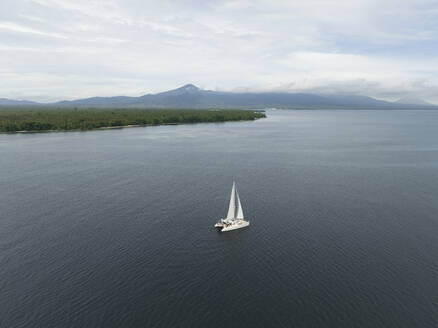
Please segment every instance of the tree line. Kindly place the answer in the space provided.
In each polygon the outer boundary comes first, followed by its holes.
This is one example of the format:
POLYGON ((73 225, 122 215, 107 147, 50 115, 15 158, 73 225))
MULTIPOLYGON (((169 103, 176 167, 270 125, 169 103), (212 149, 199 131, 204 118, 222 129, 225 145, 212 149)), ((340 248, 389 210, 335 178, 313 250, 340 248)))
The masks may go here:
POLYGON ((250 120, 265 117, 264 113, 259 111, 241 110, 164 110, 158 109, 154 110, 150 109, 54 109, 36 108, 28 109, 0 108, 0 132, 32 131, 63 130, 85 130, 110 127, 121 127, 131 125, 151 125, 174 124, 209 122, 222 122, 229 121, 250 120))

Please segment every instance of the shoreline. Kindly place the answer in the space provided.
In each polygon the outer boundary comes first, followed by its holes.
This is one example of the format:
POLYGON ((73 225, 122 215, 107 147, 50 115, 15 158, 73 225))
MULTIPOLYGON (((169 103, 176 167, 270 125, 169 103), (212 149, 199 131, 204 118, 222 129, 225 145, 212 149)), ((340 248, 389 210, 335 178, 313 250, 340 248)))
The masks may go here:
MULTIPOLYGON (((211 122, 205 121, 207 122, 179 123, 173 123, 151 124, 125 125, 119 126, 112 126, 95 128, 87 129, 72 129, 64 130, 66 129, 54 130, 29 130, 13 131, 7 132, 1 131, 0 134, 24 134, 45 133, 68 132, 80 132, 95 131, 102 130, 121 129, 128 128, 147 127, 177 125, 201 124, 208 123, 220 123, 239 122, 243 122, 254 121, 260 119, 260 118, 254 118, 254 120, 235 120, 223 121, 211 122)), ((267 117, 260 117, 265 118, 267 117)))

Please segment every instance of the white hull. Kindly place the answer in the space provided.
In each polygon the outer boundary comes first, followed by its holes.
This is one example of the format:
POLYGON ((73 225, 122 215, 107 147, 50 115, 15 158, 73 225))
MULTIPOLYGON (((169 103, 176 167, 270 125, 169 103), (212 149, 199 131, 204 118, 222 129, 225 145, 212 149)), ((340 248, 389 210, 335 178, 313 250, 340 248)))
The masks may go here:
POLYGON ((214 226, 214 227, 219 228, 221 228, 225 226, 225 221, 224 219, 220 219, 214 226))
POLYGON ((228 212, 226 218, 219 220, 213 227, 220 228, 222 232, 224 232, 238 229, 243 228, 249 226, 249 221, 244 220, 244 216, 241 204, 239 195, 235 186, 235 182, 233 182, 232 190, 231 191, 229 207, 228 212))
POLYGON ((223 227, 221 230, 221 232, 224 232, 238 229, 243 228, 249 226, 249 221, 241 220, 236 220, 231 224, 227 226, 225 225, 223 225, 223 227))

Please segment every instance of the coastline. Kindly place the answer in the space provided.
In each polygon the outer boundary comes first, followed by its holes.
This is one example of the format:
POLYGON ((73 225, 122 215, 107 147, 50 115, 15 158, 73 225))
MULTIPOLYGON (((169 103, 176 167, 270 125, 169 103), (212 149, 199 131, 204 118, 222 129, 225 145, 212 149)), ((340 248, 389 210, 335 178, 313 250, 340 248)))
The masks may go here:
POLYGON ((236 110, 189 110, 169 109, 163 110, 141 109, 94 109, 90 108, 78 110, 72 109, 50 109, 46 108, 38 109, 26 108, 21 110, 13 109, 0 110, 0 133, 10 134, 13 133, 35 133, 81 131, 101 130, 166 125, 195 124, 193 123, 212 123, 255 120, 267 116, 262 111, 236 110))
POLYGON ((131 128, 146 127, 151 127, 175 125, 190 125, 195 124, 216 123, 220 123, 241 122, 254 121, 263 118, 267 118, 266 117, 258 117, 253 120, 231 120, 227 121, 207 122, 209 121, 203 122, 198 122, 176 123, 172 123, 150 124, 124 125, 120 126, 112 126, 95 128, 85 129, 65 129, 43 130, 32 130, 10 131, 8 132, 0 131, 0 135, 5 134, 9 135, 12 134, 33 134, 40 133, 73 132, 82 132, 102 130, 119 129, 131 128))

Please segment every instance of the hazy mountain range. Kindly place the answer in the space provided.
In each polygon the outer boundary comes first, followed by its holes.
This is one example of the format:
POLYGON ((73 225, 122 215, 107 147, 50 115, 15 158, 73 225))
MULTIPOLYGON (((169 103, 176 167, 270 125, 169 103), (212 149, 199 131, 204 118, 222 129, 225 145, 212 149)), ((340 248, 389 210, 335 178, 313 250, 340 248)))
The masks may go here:
POLYGON ((30 101, 22 100, 15 100, 3 98, 0 98, 0 105, 7 106, 14 106, 33 105, 39 105, 37 104, 39 103, 30 101))
POLYGON ((429 106, 433 106, 433 105, 421 99, 413 97, 403 97, 395 102, 395 103, 409 105, 418 105, 429 106))
POLYGON ((182 87, 172 90, 155 94, 148 94, 137 97, 120 96, 110 97, 96 97, 67 101, 61 101, 53 103, 40 103, 22 100, 13 100, 0 98, 0 105, 9 106, 36 106, 40 105, 62 107, 130 107, 153 108, 258 108, 275 107, 280 108, 313 107, 380 107, 391 108, 411 106, 421 107, 432 106, 426 102, 419 99, 403 98, 396 102, 389 102, 375 99, 371 97, 354 95, 326 95, 307 93, 261 92, 256 93, 248 92, 223 92, 200 89, 192 84, 187 84, 182 87))

